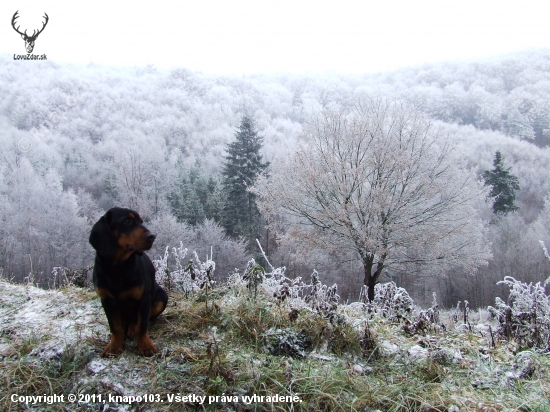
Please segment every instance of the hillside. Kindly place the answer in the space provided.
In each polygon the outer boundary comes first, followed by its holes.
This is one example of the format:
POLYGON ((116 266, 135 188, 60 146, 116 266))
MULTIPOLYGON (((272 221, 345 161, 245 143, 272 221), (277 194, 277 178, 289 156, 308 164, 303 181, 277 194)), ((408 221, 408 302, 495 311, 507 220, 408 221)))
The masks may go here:
MULTIPOLYGON (((550 241, 546 198, 550 192, 550 150, 547 145, 550 126, 550 52, 538 50, 474 62, 432 64, 386 73, 367 75, 326 74, 313 77, 289 74, 234 77, 208 75, 183 69, 163 70, 152 66, 127 68, 57 64, 51 61, 22 64, 2 55, 0 59, 0 147, 0 201, 3 206, 0 212, 0 265, 6 277, 21 282, 31 273, 42 287, 51 284, 53 267, 81 268, 89 266, 94 255, 86 240, 92 224, 113 205, 130 205, 141 213, 159 238, 150 254, 159 259, 167 246, 177 246, 180 241, 203 255, 212 247, 225 276, 250 257, 242 245, 224 237, 220 221, 207 220, 202 210, 187 220, 186 214, 208 188, 218 198, 221 191, 220 175, 226 148, 244 114, 252 116, 264 143, 262 153, 265 160, 274 162, 292 152, 301 138, 304 126, 323 110, 350 108, 361 95, 378 95, 405 100, 431 117, 456 143, 456 153, 479 173, 490 168, 496 151, 501 151, 506 166, 519 178, 520 188, 517 194, 518 213, 499 228, 487 225, 487 242, 492 244, 494 258, 474 279, 461 273, 445 273, 430 285, 416 278, 419 273, 392 273, 420 304, 429 304, 432 290, 437 292, 446 308, 455 305, 457 300, 469 299, 475 307, 493 303, 496 282, 508 274, 526 281, 544 280, 545 259, 538 245, 538 240, 550 241)), ((356 300, 362 276, 356 266, 343 264, 325 255, 305 257, 298 263, 292 254, 282 251, 272 258, 298 276, 307 275, 322 262, 332 261, 332 266, 321 271, 327 280, 340 282, 343 296, 356 300)), ((491 220, 488 204, 478 206, 485 221, 491 220)))
POLYGON ((151 335, 160 352, 150 358, 138 357, 134 342, 128 341, 126 351, 118 357, 104 359, 99 356, 108 341, 108 327, 97 296, 91 290, 70 286, 60 290, 46 290, 1 281, 0 310, 0 409, 10 411, 32 409, 44 411, 90 411, 94 410, 143 411, 215 410, 220 411, 284 410, 357 411, 550 411, 549 352, 521 347, 521 341, 505 339, 497 333, 498 324, 486 311, 441 313, 435 304, 429 311, 419 311, 401 288, 379 289, 376 304, 369 309, 361 303, 337 305, 334 300, 336 290, 321 284, 305 286, 284 276, 284 271, 278 269, 252 285, 247 274, 233 276, 228 283, 216 286, 206 294, 193 284, 186 294, 172 291, 168 308, 151 328, 151 335), (70 394, 76 395, 76 403, 69 400, 70 394))

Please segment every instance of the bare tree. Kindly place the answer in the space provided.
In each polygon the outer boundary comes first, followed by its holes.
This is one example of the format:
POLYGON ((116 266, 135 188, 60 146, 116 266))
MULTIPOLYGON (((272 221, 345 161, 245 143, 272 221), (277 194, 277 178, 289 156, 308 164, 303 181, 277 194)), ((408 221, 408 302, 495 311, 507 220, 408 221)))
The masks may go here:
POLYGON ((378 99, 364 99, 350 113, 336 112, 324 112, 306 130, 303 143, 294 155, 287 159, 274 163, 269 177, 260 178, 254 189, 260 196, 260 209, 268 217, 286 216, 287 228, 282 240, 297 239, 302 246, 319 246, 331 250, 354 250, 364 266, 364 284, 368 286, 368 299, 374 299, 374 287, 384 268, 392 267, 398 270, 407 270, 459 264, 473 270, 491 255, 483 244, 483 225, 474 207, 485 195, 481 182, 477 181, 474 172, 461 168, 448 139, 444 138, 426 118, 402 103, 378 99))
POLYGON ((115 185, 119 204, 123 205, 136 210, 147 220, 168 209, 163 193, 167 190, 168 183, 173 176, 174 168, 171 163, 165 147, 161 144, 151 145, 143 134, 135 133, 135 135, 126 138, 126 140, 118 144, 113 167, 115 185))

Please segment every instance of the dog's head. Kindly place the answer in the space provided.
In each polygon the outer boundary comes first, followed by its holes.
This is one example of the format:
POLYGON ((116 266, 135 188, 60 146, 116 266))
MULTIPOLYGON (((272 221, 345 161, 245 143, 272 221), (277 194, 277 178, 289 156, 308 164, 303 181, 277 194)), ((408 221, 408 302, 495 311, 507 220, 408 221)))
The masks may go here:
POLYGON ((109 210, 96 222, 91 231, 89 241, 100 257, 112 260, 116 263, 120 263, 124 261, 134 253, 142 254, 145 251, 151 249, 156 236, 149 231, 143 224, 143 220, 137 212, 130 209, 116 207, 109 210))

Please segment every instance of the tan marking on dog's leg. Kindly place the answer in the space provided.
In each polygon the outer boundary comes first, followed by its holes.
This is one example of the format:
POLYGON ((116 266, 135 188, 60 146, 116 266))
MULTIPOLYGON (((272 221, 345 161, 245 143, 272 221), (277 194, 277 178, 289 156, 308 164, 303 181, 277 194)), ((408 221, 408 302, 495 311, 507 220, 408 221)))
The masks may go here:
POLYGON ((148 331, 147 331, 143 334, 141 334, 137 336, 137 341, 138 351, 140 355, 145 356, 151 356, 158 351, 156 347, 153 343, 149 336, 148 331))
POLYGON ((121 318, 119 313, 112 314, 113 332, 111 335, 109 344, 105 348, 102 353, 102 357, 107 357, 113 355, 118 355, 124 351, 124 329, 121 318))

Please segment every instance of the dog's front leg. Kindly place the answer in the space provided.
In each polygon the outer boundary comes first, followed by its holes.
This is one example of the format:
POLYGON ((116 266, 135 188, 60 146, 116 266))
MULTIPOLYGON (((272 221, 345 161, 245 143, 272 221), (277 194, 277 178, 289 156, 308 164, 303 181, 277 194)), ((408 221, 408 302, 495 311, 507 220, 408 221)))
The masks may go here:
POLYGON ((151 304, 150 299, 141 299, 140 304, 138 318, 136 327, 135 332, 137 343, 138 351, 140 355, 145 356, 151 356, 158 351, 150 338, 148 331, 150 313, 151 309, 151 304))
POLYGON ((111 333, 110 341, 103 351, 102 357, 107 357, 113 355, 118 355, 124 351, 124 343, 126 326, 121 312, 116 307, 112 299, 108 298, 101 300, 105 313, 107 317, 111 333))

